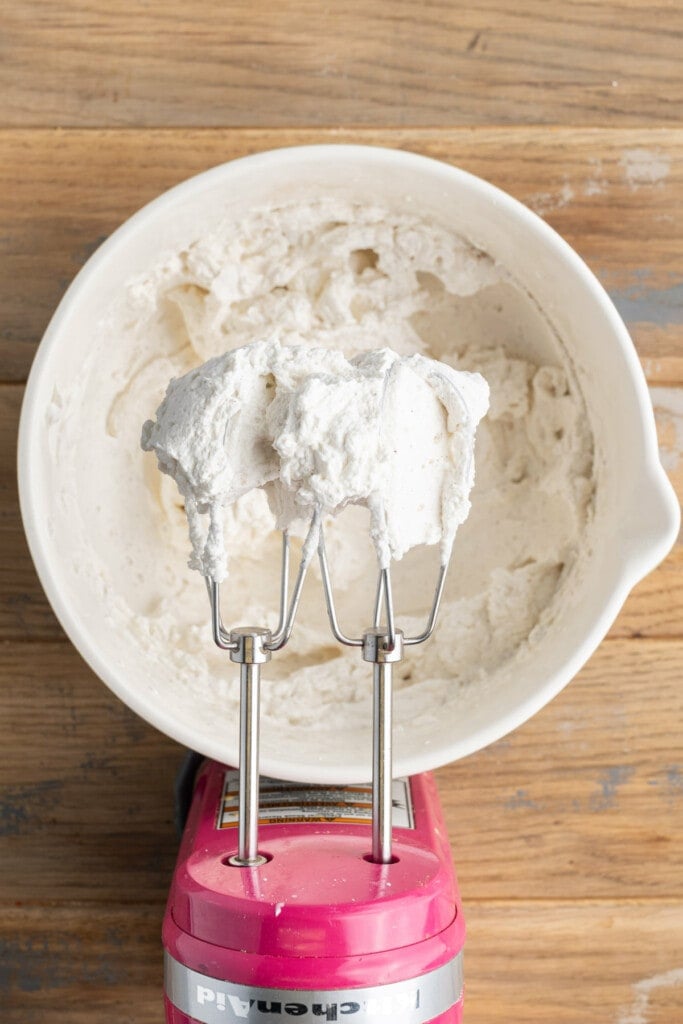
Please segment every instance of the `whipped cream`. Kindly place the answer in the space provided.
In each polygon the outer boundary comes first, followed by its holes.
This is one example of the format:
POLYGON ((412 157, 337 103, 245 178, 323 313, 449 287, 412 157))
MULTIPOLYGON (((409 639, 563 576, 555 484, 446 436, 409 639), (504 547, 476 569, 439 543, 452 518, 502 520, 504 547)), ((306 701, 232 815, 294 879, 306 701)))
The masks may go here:
MULTIPOLYGON (((174 478, 184 500, 193 552, 189 565, 219 583, 228 573, 223 517, 225 508, 255 488, 264 488, 278 528, 285 531, 304 518, 318 526, 323 515, 336 515, 351 503, 370 509, 370 530, 381 569, 419 544, 440 543, 442 565, 448 561, 456 531, 470 510, 469 493, 474 481, 474 447, 476 427, 488 408, 489 387, 480 374, 461 371, 418 354, 403 358, 387 348, 363 353, 348 361, 339 351, 300 346, 284 347, 276 339, 255 342, 215 358, 170 383, 155 420, 144 422, 141 444, 144 450, 156 452, 160 470, 174 478), (204 529, 201 516, 209 516, 204 529)), ((308 562, 317 541, 317 529, 312 529, 303 556, 308 562)))

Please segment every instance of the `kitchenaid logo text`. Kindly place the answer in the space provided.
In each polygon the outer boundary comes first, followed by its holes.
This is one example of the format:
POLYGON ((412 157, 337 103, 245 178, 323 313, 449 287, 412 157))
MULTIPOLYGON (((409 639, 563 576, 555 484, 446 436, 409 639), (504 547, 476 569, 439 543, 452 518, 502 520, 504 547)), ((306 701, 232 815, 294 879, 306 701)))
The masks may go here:
POLYGON ((197 984, 196 993, 196 1001, 199 1006, 211 1006, 214 1010, 223 1011, 239 1020, 249 1020, 261 1015, 270 1014, 275 1016, 308 1017, 326 1021, 340 1021, 361 1013, 366 1017, 392 1017, 399 1013, 420 1008, 420 989, 396 994, 392 996, 382 996, 357 1001, 301 1003, 297 1001, 285 1002, 253 999, 245 1000, 220 990, 197 984))

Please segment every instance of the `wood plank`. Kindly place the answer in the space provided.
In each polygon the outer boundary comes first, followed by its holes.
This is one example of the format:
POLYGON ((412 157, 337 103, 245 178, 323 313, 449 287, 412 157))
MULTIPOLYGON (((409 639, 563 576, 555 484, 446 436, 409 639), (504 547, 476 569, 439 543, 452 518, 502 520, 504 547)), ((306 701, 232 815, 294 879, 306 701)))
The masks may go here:
POLYGON ((46 598, 39 582, 30 556, 21 521, 18 498, 16 472, 16 442, 21 403, 24 387, 0 386, 0 641, 7 638, 27 636, 52 639, 65 636, 46 598))
MULTIPOLYGON (((683 904, 679 901, 653 905, 616 901, 585 905, 512 903, 494 904, 466 903, 468 930, 465 965, 466 989, 466 1019, 469 1024, 508 1024, 511 1019, 538 1024, 673 1024, 683 1012, 683 904)), ((0 920, 0 943, 4 949, 5 996, 3 1021, 7 1024, 34 1024, 37 1020, 60 1024, 162 1024, 162 975, 159 932, 164 907, 160 901, 141 906, 84 908, 59 906, 48 909, 3 908, 0 920)))
POLYGON ((173 781, 183 755, 180 747, 144 723, 106 689, 70 645, 45 643, 40 645, 5 645, 0 648, 0 761, 3 870, 0 876, 0 900, 41 901, 76 899, 121 901, 161 899, 169 884, 178 844, 174 825, 173 781))
MULTIPOLYGON (((521 729, 478 754, 437 772, 460 883, 469 900, 501 898, 574 900, 636 898, 677 899, 683 884, 683 767, 679 742, 683 723, 683 690, 680 685, 683 641, 620 640, 605 642, 586 668, 558 698, 521 729)), ((0 647, 0 770, 3 831, 0 901, 161 901, 168 887, 177 843, 173 828, 173 780, 181 758, 181 749, 133 715, 101 684, 68 645, 8 643, 0 647)))
POLYGON ((232 0, 229 6, 201 0, 190 7, 178 0, 144 6, 122 0, 104 5, 93 0, 16 0, 3 11, 3 61, 0 67, 0 121, 3 125, 66 126, 311 126, 340 124, 438 126, 519 123, 644 125, 679 122, 683 93, 679 62, 683 11, 669 0, 563 4, 559 2, 486 0, 470 6, 426 0, 418 6, 408 0, 351 1, 331 6, 296 0, 264 5, 232 0))
POLYGON ((683 1014, 683 907, 679 902, 659 905, 637 905, 629 902, 531 905, 520 902, 506 906, 472 904, 465 912, 469 927, 466 958, 466 1024, 505 1024, 514 1019, 530 1024, 674 1024, 683 1014))
MULTIPOLYGON (((683 620, 683 545, 680 537, 666 560, 652 573, 637 585, 629 597, 611 632, 611 636, 679 636, 683 620)), ((683 502, 683 387, 653 386, 651 392, 657 425, 662 462, 676 490, 679 502, 683 502)))
MULTIPOLYGON (((15 463, 15 444, 23 387, 0 385, 0 640, 21 638, 46 639, 64 638, 64 634, 45 597, 32 564, 21 524, 18 504, 15 463)), ((612 636, 678 637, 683 635, 683 547, 679 542, 664 563, 639 584, 628 599, 611 632, 612 636)), ((679 497, 683 502, 683 388, 657 387, 652 391, 661 442, 662 457, 679 497)))
POLYGON ((679 893, 683 872, 681 845, 683 838, 683 769, 680 742, 683 708, 680 682, 683 648, 679 641, 607 641, 561 695, 523 727, 473 757, 441 769, 437 774, 461 885, 471 897, 579 899, 628 896, 666 896, 679 893))
MULTIPOLYGON (((681 635, 683 618, 683 549, 680 538, 665 561, 636 586, 629 596, 609 635, 613 637, 675 637, 681 635)), ((679 500, 682 492, 678 490, 679 500)))
POLYGON ((495 183, 536 209, 575 247, 607 285, 628 322, 649 377, 655 383, 683 383, 681 325, 683 321, 683 254, 680 243, 683 202, 683 129, 611 129, 482 128, 451 130, 408 130, 72 131, 0 131, 0 374, 0 380, 24 381, 37 343, 67 284, 101 241, 138 207, 178 181, 220 162, 269 148, 318 142, 359 142, 408 149, 456 164, 495 183))
POLYGON ((158 1024, 163 1021, 162 982, 163 974, 160 935, 164 904, 158 900, 148 905, 88 908, 56 906, 45 909, 3 907, 0 913, 0 945, 3 967, 0 990, 5 1024, 34 1024, 38 1021, 55 1024, 158 1024))

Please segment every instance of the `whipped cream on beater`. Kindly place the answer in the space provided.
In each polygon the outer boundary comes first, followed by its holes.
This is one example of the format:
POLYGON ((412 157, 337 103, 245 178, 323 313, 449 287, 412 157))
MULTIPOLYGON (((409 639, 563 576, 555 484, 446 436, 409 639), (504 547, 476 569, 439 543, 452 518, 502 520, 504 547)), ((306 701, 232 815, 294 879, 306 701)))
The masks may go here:
MULTIPOLYGON (((264 488, 278 528, 286 529, 303 519, 319 523, 323 514, 335 515, 350 504, 367 506, 371 517, 370 532, 382 569, 416 545, 440 543, 442 564, 448 560, 457 528, 470 512, 469 494, 474 481, 474 447, 476 427, 488 408, 489 388, 481 374, 461 371, 418 354, 403 358, 387 348, 363 352, 350 361, 339 351, 303 346, 282 346, 277 339, 256 341, 212 359, 169 384, 155 421, 147 420, 142 430, 142 448, 156 453, 161 471, 173 477, 184 499, 193 552, 189 565, 217 582, 228 574, 224 529, 225 509, 251 490, 264 488)), ((303 558, 311 557, 318 536, 313 528, 303 558)))

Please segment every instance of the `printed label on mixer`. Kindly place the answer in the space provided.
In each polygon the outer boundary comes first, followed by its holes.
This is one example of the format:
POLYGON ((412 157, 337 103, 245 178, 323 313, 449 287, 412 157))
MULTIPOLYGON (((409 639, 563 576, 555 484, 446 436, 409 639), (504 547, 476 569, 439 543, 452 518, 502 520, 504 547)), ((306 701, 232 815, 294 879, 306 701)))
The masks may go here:
MULTIPOLYGON (((310 785, 260 777, 259 824, 287 824, 309 822, 348 824, 363 824, 372 822, 372 786, 365 784, 340 786, 310 785)), ((237 826, 238 816, 239 776, 237 770, 226 771, 217 824, 219 829, 237 826)), ((409 781, 405 777, 392 781, 392 818, 394 828, 415 828, 409 781)))
POLYGON ((189 1020, 203 1024, 266 1024, 295 1017, 303 1024, 325 1021, 347 1021, 356 1024, 423 1024, 428 1021, 460 1019, 459 1012, 448 1013, 461 1003, 463 992, 463 960, 462 951, 445 963, 419 976, 392 983, 341 990, 281 990, 252 987, 214 978, 190 969, 165 951, 165 991, 169 1002, 189 1020))

